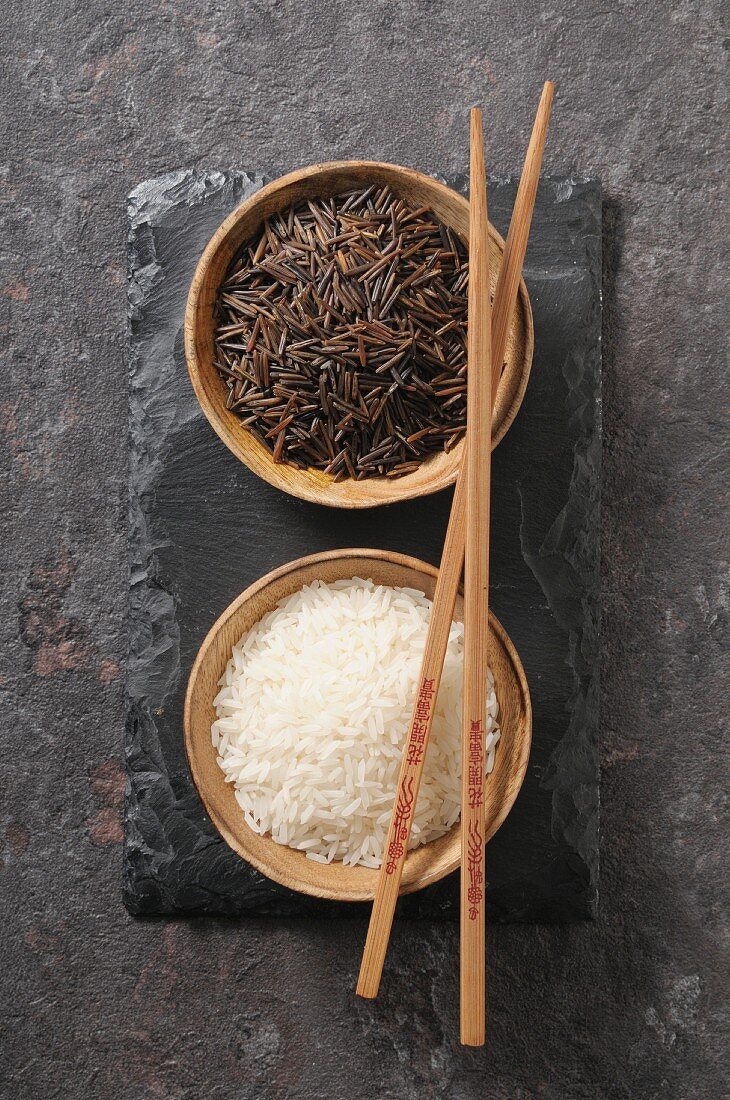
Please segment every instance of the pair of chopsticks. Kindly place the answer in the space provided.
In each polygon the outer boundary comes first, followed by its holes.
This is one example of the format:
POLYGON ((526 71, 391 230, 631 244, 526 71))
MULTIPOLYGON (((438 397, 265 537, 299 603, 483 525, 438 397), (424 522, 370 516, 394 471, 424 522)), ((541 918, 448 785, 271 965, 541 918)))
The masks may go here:
POLYGON ((417 695, 401 767, 383 863, 381 867, 356 992, 367 999, 377 996, 398 895, 462 568, 465 564, 465 641, 462 752, 461 967, 461 1041, 468 1045, 482 1045, 485 1033, 485 944, 484 741, 487 665, 491 419, 524 260, 555 86, 549 82, 544 85, 520 181, 495 293, 494 308, 490 308, 489 237, 481 112, 474 108, 471 117, 470 215, 467 430, 465 457, 457 481, 429 623, 417 695))

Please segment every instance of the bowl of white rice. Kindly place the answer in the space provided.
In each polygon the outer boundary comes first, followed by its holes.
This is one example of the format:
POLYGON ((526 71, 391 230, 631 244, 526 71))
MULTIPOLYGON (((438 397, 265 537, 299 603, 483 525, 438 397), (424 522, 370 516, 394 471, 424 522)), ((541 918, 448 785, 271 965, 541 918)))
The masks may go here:
MULTIPOLYGON (((312 555, 276 569, 248 588, 223 612, 202 644, 189 678, 184 719, 187 758, 196 788, 214 825, 233 850, 272 880, 312 896, 351 901, 372 900, 384 853, 400 764, 413 709, 437 569, 405 555, 369 549, 351 549, 312 555)), ((402 880, 401 893, 416 891, 455 870, 460 862, 461 708, 463 645, 462 602, 459 596, 452 625, 402 880)), ((500 623, 490 614, 490 676, 485 688, 487 699, 485 813, 487 841, 507 816, 524 778, 531 741, 531 711, 528 687, 519 657, 500 623)))

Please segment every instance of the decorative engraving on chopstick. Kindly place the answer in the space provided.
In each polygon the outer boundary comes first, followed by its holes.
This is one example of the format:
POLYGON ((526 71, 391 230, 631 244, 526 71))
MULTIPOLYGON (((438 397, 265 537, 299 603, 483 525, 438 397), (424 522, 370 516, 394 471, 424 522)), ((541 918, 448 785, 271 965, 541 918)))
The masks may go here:
POLYGON ((483 899, 483 882, 482 861, 483 839, 481 832, 476 822, 470 822, 468 835, 467 860, 467 867, 469 883, 467 894, 469 905, 468 915, 470 920, 474 921, 478 918, 483 899))
POLYGON ((409 735, 407 746, 407 761, 409 765, 419 765, 423 758, 425 742, 431 716, 434 679, 423 679, 416 703, 415 711, 409 735))
POLYGON ((413 786, 413 777, 409 777, 400 789, 393 820, 393 834, 387 852, 386 874, 393 874, 398 866, 398 862, 404 853, 410 831, 409 823, 415 798, 413 786))
MULTIPOLYGON (((470 809, 476 809, 482 806, 484 789, 484 736, 482 720, 471 720, 470 727, 468 764, 468 803, 470 809)), ((483 844, 483 839, 477 821, 469 823, 468 846, 468 862, 467 866, 469 883, 468 889, 469 919, 476 920, 479 914, 479 908, 483 899, 483 882, 481 853, 483 844)))

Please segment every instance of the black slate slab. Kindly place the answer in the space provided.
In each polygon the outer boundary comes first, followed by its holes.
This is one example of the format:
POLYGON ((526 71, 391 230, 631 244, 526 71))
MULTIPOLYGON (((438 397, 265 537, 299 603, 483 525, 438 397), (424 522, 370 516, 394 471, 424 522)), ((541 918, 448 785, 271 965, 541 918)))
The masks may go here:
MULTIPOLYGON (((438 562, 450 504, 450 491, 422 501, 352 514, 295 501, 254 477, 218 440, 197 405, 186 372, 181 335, 185 298, 196 261, 211 234, 229 211, 263 183, 255 174, 181 171, 141 183, 129 197, 130 535, 130 642, 127 688, 124 898, 132 914, 353 912, 289 892, 263 878, 227 848, 204 813, 187 771, 182 742, 182 701, 191 662, 210 624, 241 589, 276 565, 308 552, 351 545, 386 547, 438 562)), ((493 482, 492 605, 520 652, 531 688, 534 712, 533 750, 525 784, 510 816, 490 845, 488 859, 490 917, 501 920, 568 920, 594 915, 598 881, 598 575, 601 435, 600 341, 601 199, 598 183, 561 180, 541 184, 525 271, 535 318, 536 345, 532 376, 522 411, 494 457, 493 482)), ((402 913, 426 917, 452 915, 458 906, 458 881, 455 876, 402 902, 402 913)), ((516 186, 510 181, 490 183, 490 217, 505 232, 516 186)), ((448 181, 464 191, 464 179, 448 181)))

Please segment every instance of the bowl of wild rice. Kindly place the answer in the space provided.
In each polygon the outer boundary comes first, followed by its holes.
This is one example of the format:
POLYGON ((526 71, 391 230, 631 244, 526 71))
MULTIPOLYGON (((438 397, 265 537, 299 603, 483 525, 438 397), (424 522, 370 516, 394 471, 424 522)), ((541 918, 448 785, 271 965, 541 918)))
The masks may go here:
MULTIPOLYGON (((314 896, 347 901, 371 900, 383 858, 400 762, 410 722, 437 573, 436 568, 401 554, 366 549, 336 551, 304 557, 270 573, 247 589, 221 615, 202 644, 189 678, 184 715, 185 747, 195 786, 213 823, 230 847, 267 877, 287 887, 314 896)), ((460 862, 461 702, 463 643, 462 600, 458 597, 402 879, 402 893, 414 892, 456 869, 460 862)), ((529 692, 519 657, 500 623, 490 615, 490 675, 487 690, 485 816, 487 840, 509 813, 524 777, 531 742, 531 710, 529 692)))
MULTIPOLYGON (((191 380, 202 409, 217 434, 240 460, 271 484, 299 498, 340 507, 359 508, 413 498, 442 489, 455 481, 462 455, 466 417, 466 334, 468 267, 468 201, 433 177, 386 163, 354 161, 318 165, 286 175, 262 188, 227 217, 206 247, 191 284, 185 318, 185 350, 191 380)), ((525 284, 521 281, 494 410, 493 445, 501 440, 519 409, 528 380, 533 350, 532 314, 525 284)), ((494 289, 505 245, 491 226, 491 269, 494 289)))

